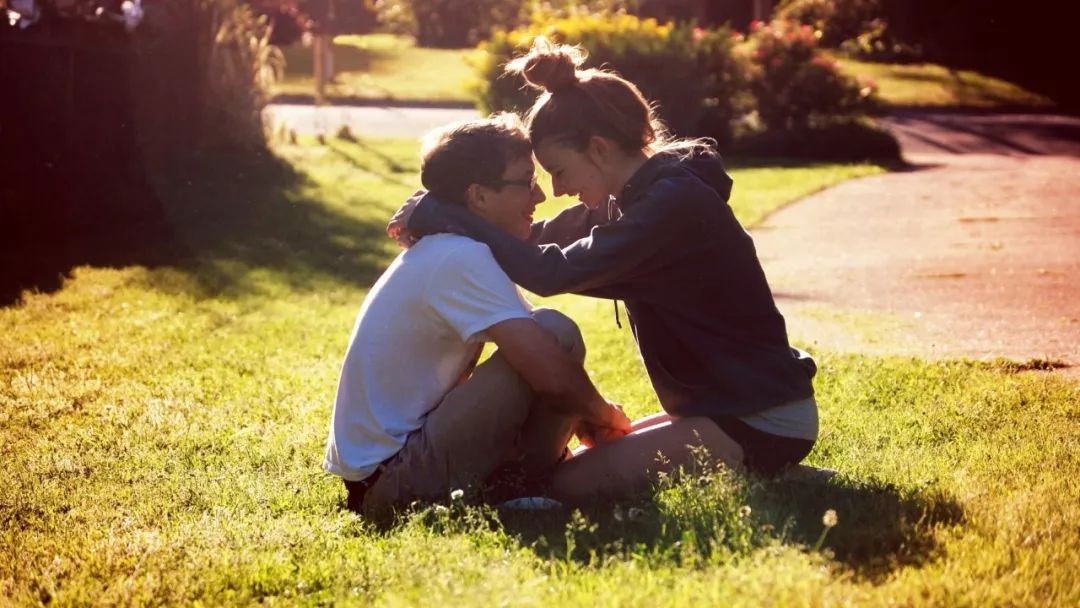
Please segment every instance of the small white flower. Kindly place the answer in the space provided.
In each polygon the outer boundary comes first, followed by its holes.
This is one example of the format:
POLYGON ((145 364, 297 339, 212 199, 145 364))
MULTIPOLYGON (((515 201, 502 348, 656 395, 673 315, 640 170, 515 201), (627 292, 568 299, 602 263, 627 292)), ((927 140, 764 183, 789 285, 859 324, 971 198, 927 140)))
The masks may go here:
POLYGON ((838 521, 838 517, 836 511, 832 509, 828 509, 824 514, 822 520, 823 525, 827 528, 831 528, 837 525, 838 521))
POLYGON ((641 520, 644 516, 644 510, 636 507, 632 507, 628 509, 627 514, 628 518, 632 521, 641 520))
POLYGON ((750 516, 752 511, 751 507, 743 505, 739 510, 739 518, 745 519, 750 516))
POLYGON ((461 500, 464 495, 464 491, 460 489, 456 489, 450 492, 450 498, 453 500, 461 500))

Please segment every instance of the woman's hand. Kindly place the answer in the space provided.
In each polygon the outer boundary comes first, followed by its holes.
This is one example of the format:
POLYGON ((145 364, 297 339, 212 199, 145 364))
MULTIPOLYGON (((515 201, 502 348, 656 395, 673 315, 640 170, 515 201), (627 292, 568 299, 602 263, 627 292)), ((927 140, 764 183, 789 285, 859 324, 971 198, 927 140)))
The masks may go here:
POLYGON ((397 210, 390 220, 386 229, 386 233, 388 237, 395 240, 403 249, 407 249, 417 242, 418 238, 408 231, 408 223, 420 200, 426 194, 426 190, 418 190, 397 210))

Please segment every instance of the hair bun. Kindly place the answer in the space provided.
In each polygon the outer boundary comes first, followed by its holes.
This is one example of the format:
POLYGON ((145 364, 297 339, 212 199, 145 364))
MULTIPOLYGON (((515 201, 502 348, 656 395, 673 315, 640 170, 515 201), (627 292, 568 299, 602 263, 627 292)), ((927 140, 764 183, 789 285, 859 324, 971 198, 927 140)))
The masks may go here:
POLYGON ((507 64, 506 72, 520 73, 530 85, 553 93, 578 82, 577 69, 585 60, 585 52, 580 48, 567 45, 556 45, 543 36, 537 36, 529 53, 507 64))

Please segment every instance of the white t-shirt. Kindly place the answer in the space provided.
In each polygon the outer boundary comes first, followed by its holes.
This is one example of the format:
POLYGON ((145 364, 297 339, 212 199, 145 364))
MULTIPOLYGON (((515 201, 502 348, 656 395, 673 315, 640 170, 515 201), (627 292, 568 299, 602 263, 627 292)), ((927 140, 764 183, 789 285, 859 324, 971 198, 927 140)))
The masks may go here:
POLYGON ((359 311, 341 371, 323 468, 347 480, 358 481, 373 473, 377 465, 399 451, 410 433, 422 427, 425 416, 441 401, 475 357, 479 344, 487 340, 484 331, 493 325, 513 318, 530 318, 529 305, 495 261, 487 245, 457 235, 441 234, 427 236, 396 258, 371 289, 359 311))

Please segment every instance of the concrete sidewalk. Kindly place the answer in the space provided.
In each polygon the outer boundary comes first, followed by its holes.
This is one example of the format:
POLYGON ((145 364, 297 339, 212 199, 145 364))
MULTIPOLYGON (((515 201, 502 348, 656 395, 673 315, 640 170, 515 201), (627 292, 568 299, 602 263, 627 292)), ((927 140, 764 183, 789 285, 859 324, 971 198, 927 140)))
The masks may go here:
POLYGON ((753 234, 772 287, 795 340, 826 350, 939 357, 1038 359, 1080 366, 1080 119, 1054 115, 916 114, 895 116, 884 121, 898 136, 913 170, 852 181, 807 198, 770 216, 753 234))

